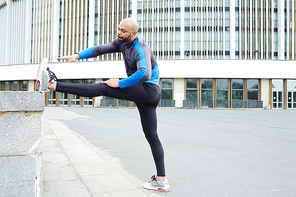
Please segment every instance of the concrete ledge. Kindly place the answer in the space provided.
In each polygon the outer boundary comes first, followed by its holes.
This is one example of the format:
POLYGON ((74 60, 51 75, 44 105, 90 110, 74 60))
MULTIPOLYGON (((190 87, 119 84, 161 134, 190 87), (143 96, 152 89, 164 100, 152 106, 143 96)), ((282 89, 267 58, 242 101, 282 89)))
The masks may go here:
POLYGON ((4 112, 23 111, 44 111, 44 96, 41 92, 33 91, 29 92, 23 91, 0 91, 0 112, 4 112))
POLYGON ((0 111, 0 157, 3 156, 24 155, 37 154, 41 153, 40 147, 41 141, 42 116, 42 112, 5 112, 1 113, 0 111))
POLYGON ((16 92, 18 91, 4 92, 0 92, 0 167, 0 196, 4 195, 5 196, 42 196, 42 174, 41 170, 42 142, 42 114, 44 110, 44 96, 39 92, 16 92))

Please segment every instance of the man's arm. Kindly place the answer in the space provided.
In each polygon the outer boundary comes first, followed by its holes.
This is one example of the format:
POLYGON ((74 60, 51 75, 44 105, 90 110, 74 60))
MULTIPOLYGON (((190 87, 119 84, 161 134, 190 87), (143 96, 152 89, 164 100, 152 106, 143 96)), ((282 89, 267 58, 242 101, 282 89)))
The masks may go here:
POLYGON ((92 58, 100 55, 117 52, 120 52, 119 45, 120 47, 120 44, 117 39, 108 44, 91 47, 87 49, 81 51, 77 53, 80 57, 80 59, 92 58))
POLYGON ((57 58, 57 60, 66 60, 70 62, 74 62, 79 59, 81 59, 92 58, 100 55, 109 53, 120 52, 119 45, 120 47, 120 44, 117 39, 108 44, 98 46, 94 46, 81 51, 73 55, 67 56, 65 56, 57 58))

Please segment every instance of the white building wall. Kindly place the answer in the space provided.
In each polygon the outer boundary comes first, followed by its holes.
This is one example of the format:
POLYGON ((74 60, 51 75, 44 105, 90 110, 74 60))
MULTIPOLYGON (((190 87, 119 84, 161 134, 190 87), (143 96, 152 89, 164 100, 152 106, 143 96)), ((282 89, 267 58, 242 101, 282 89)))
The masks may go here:
POLYGON ((263 106, 266 107, 268 105, 272 106, 270 105, 272 104, 269 98, 269 79, 261 79, 260 89, 261 93, 261 100, 260 98, 258 99, 263 101, 263 106))
POLYGON ((183 78, 175 78, 173 82, 173 100, 175 100, 175 107, 183 107, 183 100, 185 100, 185 79, 183 78))
MULTIPOLYGON (((296 70, 295 61, 265 60, 157 60, 160 72, 160 78, 231 78, 235 79, 239 78, 248 79, 296 79, 296 70), (280 64, 281 69, 278 69, 280 64)), ((126 73, 123 61, 119 60, 117 61, 98 61, 67 63, 50 63, 49 66, 56 74, 59 79, 85 79, 108 78, 114 77, 115 78, 126 78, 126 73)), ((35 80, 37 72, 38 64, 24 64, 22 65, 0 66, 0 81, 19 80, 35 80)))

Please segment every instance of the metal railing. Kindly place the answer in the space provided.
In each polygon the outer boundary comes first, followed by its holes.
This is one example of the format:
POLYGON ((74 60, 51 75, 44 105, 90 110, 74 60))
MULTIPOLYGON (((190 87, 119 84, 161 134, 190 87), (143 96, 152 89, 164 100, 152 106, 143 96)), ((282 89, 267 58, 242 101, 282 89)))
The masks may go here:
POLYGON ((263 101, 249 100, 183 100, 183 107, 186 108, 263 108, 263 101))
MULTIPOLYGON (((196 100, 183 100, 183 107, 186 108, 263 108, 263 101, 247 100, 196 100)), ((102 99, 101 102, 100 106, 111 107, 129 107, 129 102, 124 100, 106 99, 102 99)), ((175 100, 163 99, 160 102, 159 106, 162 107, 175 107, 175 100)), ((133 108, 135 105, 133 102, 132 104, 133 108)))
POLYGON ((163 99, 161 99, 160 103, 160 107, 175 107, 175 100, 163 99))

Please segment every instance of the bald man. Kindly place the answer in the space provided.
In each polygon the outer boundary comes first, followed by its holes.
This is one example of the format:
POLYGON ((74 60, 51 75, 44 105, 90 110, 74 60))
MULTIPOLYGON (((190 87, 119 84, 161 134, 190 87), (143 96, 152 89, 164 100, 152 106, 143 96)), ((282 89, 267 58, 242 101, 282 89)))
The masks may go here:
MULTIPOLYGON (((142 40, 137 37, 138 25, 136 21, 130 18, 125 19, 119 24, 118 29, 117 38, 109 44, 91 47, 70 56, 59 57, 57 60, 66 60, 70 62, 74 62, 79 59, 92 58, 101 55, 111 53, 120 52, 123 54, 127 77, 123 79, 113 78, 98 84, 82 84, 60 83, 56 81, 51 82, 48 87, 52 91, 60 92, 78 95, 84 97, 89 97, 106 96, 135 102, 137 106, 140 115, 142 127, 146 138, 151 148, 152 153, 156 166, 157 176, 153 175, 150 181, 142 185, 146 189, 167 192, 170 190, 169 184, 165 174, 164 151, 157 133, 157 123, 156 108, 161 98, 161 93, 159 87, 159 72, 157 63, 150 47, 142 40)), ((48 69, 48 73, 50 81, 57 79, 54 73, 48 69)))

